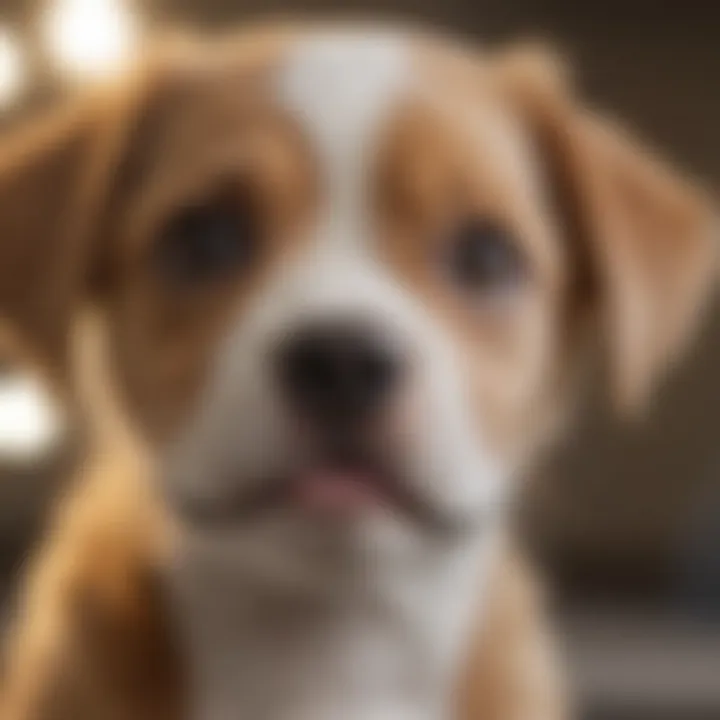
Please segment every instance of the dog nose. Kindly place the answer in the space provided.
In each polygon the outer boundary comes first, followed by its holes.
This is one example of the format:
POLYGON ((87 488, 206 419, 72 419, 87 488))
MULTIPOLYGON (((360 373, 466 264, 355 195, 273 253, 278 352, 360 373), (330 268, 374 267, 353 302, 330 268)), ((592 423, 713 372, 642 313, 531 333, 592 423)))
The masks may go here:
POLYGON ((279 350, 281 383, 288 398, 297 411, 314 420, 324 423, 354 423, 366 419, 378 411, 391 393, 401 374, 402 363, 398 353, 388 338, 368 327, 344 324, 311 325, 292 334, 279 350))

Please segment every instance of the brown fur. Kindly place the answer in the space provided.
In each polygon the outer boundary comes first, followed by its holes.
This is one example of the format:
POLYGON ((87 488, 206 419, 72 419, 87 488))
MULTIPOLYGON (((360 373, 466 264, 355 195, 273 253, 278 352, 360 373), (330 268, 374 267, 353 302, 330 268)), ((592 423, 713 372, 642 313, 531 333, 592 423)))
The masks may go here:
MULTIPOLYGON (((317 180, 302 141, 266 107, 257 73, 275 60, 284 43, 271 33, 212 50, 182 43, 122 89, 76 107, 4 146, 0 173, 0 305, 14 331, 48 365, 59 388, 77 394, 70 340, 73 321, 88 303, 101 307, 112 363, 90 391, 90 409, 98 415, 102 440, 52 529, 20 602, 19 629, 10 646, 0 706, 4 720, 175 719, 182 714, 182 665, 158 588, 167 523, 150 494, 141 446, 162 436, 179 416, 190 411, 200 372, 239 296, 249 296, 263 273, 192 299, 167 294, 148 273, 144 259, 164 218, 191 195, 211 191, 219 169, 209 164, 216 142, 233 142, 270 215, 287 224, 271 231, 278 244, 268 254, 267 263, 290 251, 286 229, 299 227, 317 202, 317 180), (194 181, 192 187, 178 185, 178 166, 194 181), (248 158, 247 137, 253 132, 255 156, 248 158), (237 106, 226 98, 241 96, 255 101, 237 106), (228 93, 228 83, 238 83, 246 92, 228 93), (190 157, 188 138, 200 152, 190 157)), ((468 308, 424 274, 418 253, 426 252, 443 220, 442 193, 460 183, 471 206, 481 202, 513 227, 531 258, 536 281, 532 306, 563 320, 554 336, 545 338, 543 373, 535 378, 536 404, 546 412, 579 352, 573 309, 580 303, 602 322, 620 396, 637 400, 686 341, 706 293, 713 265, 710 208, 703 193, 675 178, 606 121, 580 108, 547 59, 531 53, 489 58, 482 66, 467 52, 435 49, 424 57, 453 104, 481 92, 507 122, 526 129, 527 152, 537 152, 553 188, 554 211, 543 205, 524 172, 529 164, 504 163, 502 151, 488 145, 483 163, 472 164, 447 139, 464 131, 445 116, 416 110, 398 119, 398 136, 379 160, 380 210, 389 260, 453 327, 475 363, 479 347, 494 347, 495 375, 475 369, 483 406, 493 408, 499 442, 525 442, 540 422, 531 405, 510 403, 511 379, 530 373, 522 338, 534 315, 516 317, 512 338, 488 316, 480 331, 468 318, 468 308), (419 216, 428 243, 417 242, 419 216)), ((458 718, 487 720, 558 719, 564 711, 542 615, 519 562, 509 558, 497 582, 488 626, 475 643, 462 680, 458 718)))

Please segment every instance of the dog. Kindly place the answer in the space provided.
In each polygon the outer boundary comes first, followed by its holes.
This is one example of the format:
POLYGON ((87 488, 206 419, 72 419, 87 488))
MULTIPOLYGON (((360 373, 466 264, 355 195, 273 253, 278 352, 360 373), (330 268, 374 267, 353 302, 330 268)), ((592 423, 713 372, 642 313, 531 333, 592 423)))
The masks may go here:
POLYGON ((388 27, 330 25, 251 28, 223 39, 183 38, 165 44, 113 87, 97 88, 4 142, 0 170, 0 306, 7 323, 65 401, 83 408, 93 437, 88 462, 60 508, 18 601, 17 626, 8 645, 2 696, 4 720, 162 719, 375 720, 559 720, 567 711, 549 627, 507 530, 525 470, 568 424, 582 383, 600 356, 617 407, 629 413, 640 408, 695 333, 714 284, 716 215, 709 192, 669 168, 612 119, 587 107, 554 52, 534 45, 483 51, 432 33, 388 27))

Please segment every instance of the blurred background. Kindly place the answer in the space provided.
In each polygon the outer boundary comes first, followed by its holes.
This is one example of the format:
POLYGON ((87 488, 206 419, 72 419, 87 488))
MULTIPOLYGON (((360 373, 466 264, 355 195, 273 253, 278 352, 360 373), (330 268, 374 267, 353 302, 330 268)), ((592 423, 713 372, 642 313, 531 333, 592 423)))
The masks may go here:
MULTIPOLYGON (((720 306, 691 358, 668 383, 647 419, 630 425, 614 420, 599 391, 578 423, 575 433, 528 485, 520 528, 548 575, 557 600, 558 618, 584 720, 718 720, 720 713, 720 306)), ((171 25, 224 26, 258 16, 349 12, 426 22, 490 43, 535 34, 555 41, 575 60, 582 86, 599 103, 619 113, 685 168, 717 183, 720 175, 720 3, 698 0, 668 3, 633 0, 586 3, 570 0, 362 0, 356 2, 289 0, 0 0, 0 134, 26 121, 76 86, 120 70, 142 44, 143 36, 171 25)), ((0 600, 9 596, 24 556, 42 529, 46 511, 71 471, 81 443, 82 429, 66 418, 73 416, 49 405, 40 388, 8 349, 0 349, 0 600)))

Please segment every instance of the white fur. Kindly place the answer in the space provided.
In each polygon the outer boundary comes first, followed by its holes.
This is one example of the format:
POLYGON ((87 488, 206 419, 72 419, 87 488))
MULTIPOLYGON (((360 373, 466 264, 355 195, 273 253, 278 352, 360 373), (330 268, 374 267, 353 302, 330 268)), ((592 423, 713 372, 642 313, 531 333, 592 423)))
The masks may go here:
MULTIPOLYGON (((377 517, 332 536, 301 518, 279 512, 269 519, 225 532, 186 535, 171 577, 171 587, 193 667, 195 705, 192 720, 383 720, 437 720, 448 716, 447 694, 494 549, 488 534, 472 532, 451 541, 431 537, 393 517, 377 517)), ((377 259, 366 193, 368 171, 381 131, 413 81, 409 49, 400 37, 340 33, 308 39, 297 45, 276 80, 277 101, 301 123, 321 164, 325 212, 316 229, 316 242, 303 258, 281 268, 233 325, 219 352, 194 419, 167 452, 164 481, 172 492, 191 497, 221 497, 243 483, 297 466, 304 447, 288 417, 272 377, 272 351, 287 333, 306 321, 333 317, 366 318, 388 334, 412 363, 416 408, 403 452, 408 476, 446 512, 476 518, 499 496, 503 472, 499 460, 484 446, 466 398, 461 360, 448 334, 377 259)))

